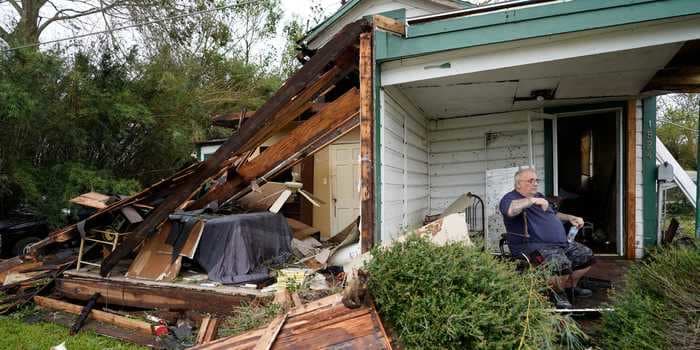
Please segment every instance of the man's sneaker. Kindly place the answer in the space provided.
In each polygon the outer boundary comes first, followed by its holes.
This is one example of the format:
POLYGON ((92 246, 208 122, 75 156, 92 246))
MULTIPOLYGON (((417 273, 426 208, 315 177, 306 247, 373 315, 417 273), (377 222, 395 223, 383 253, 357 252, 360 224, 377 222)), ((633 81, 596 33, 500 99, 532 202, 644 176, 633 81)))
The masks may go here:
POLYGON ((550 293, 550 297, 555 306, 556 309, 572 309, 573 307, 572 305, 567 298, 564 293, 558 293, 553 291, 551 292, 550 293))

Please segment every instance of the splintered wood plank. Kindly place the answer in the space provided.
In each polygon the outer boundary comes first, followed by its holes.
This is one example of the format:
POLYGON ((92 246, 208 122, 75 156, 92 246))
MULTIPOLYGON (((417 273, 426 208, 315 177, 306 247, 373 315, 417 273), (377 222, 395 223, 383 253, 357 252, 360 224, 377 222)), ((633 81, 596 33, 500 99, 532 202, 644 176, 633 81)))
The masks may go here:
POLYGON ((269 323, 263 334, 259 337, 253 350, 270 350, 277 337, 288 316, 288 312, 283 314, 279 315, 269 323))
POLYGON ((29 270, 33 270, 43 266, 43 262, 39 261, 25 260, 19 257, 14 257, 0 262, 0 284, 4 284, 6 278, 9 274, 14 273, 21 273, 29 270))
MULTIPOLYGON (((382 329, 379 318, 367 307, 356 309, 348 309, 342 303, 340 298, 325 298, 306 308, 296 308, 287 313, 288 318, 280 330, 276 340, 272 345, 271 349, 308 349, 331 348, 354 349, 389 349, 390 345, 382 329)), ((277 324, 272 323, 265 329, 259 329, 235 336, 219 339, 207 344, 193 348, 201 350, 238 349, 254 349, 268 329, 274 328, 277 324)))
POLYGON ((268 148, 259 156, 241 166, 238 171, 245 181, 250 181, 264 174, 275 166, 296 153, 306 145, 324 134, 330 129, 357 113, 359 108, 359 94, 356 88, 352 88, 347 92, 333 102, 326 104, 322 110, 298 126, 282 139, 268 148))
POLYGON ((215 314, 229 314, 233 307, 252 300, 255 296, 242 294, 238 295, 219 293, 213 288, 206 290, 187 289, 183 287, 146 285, 133 282, 126 282, 72 277, 74 278, 61 278, 56 281, 56 290, 67 298, 78 300, 88 300, 92 294, 97 293, 102 294, 98 300, 100 303, 113 304, 132 307, 183 310, 195 310, 215 314))
MULTIPOLYGON (((312 100, 325 91, 339 80, 345 77, 348 73, 354 69, 354 63, 347 58, 343 58, 343 60, 338 62, 335 66, 325 73, 298 96, 297 96, 277 114, 281 116, 279 123, 284 124, 278 127, 283 127, 291 121, 295 119, 312 106, 312 100)), ((193 210, 202 208, 213 201, 222 202, 240 190, 245 183, 241 177, 239 177, 235 171, 230 171, 230 176, 224 184, 216 187, 208 192, 203 196, 187 206, 187 210, 193 210)), ((253 177, 261 176, 265 174, 258 174, 253 177)), ((259 141, 263 143, 264 139, 259 141)))
MULTIPOLYGON (((271 178, 295 165, 304 158, 313 154, 339 139, 355 128, 359 126, 359 113, 346 120, 336 127, 332 128, 325 134, 306 146, 290 159, 276 167, 276 172, 263 174, 266 178, 271 178)), ((246 183, 239 177, 234 174, 226 183, 213 189, 189 206, 187 210, 194 209, 198 209, 215 200, 220 203, 228 199, 240 191, 246 183)))
MULTIPOLYGON (((133 196, 124 199, 97 211, 86 219, 87 227, 93 222, 97 222, 105 216, 110 214, 128 205, 144 205, 141 201, 146 202, 153 198, 157 198, 172 191, 173 179, 186 173, 191 174, 192 170, 199 167, 201 163, 194 163, 189 166, 179 171, 167 178, 157 182, 133 196)), ((41 250, 54 243, 61 242, 65 242, 78 237, 77 224, 72 224, 51 232, 46 238, 32 245, 29 255, 36 257, 41 250)), ((150 207, 146 204, 145 206, 150 207)))
MULTIPOLYGON (((88 316, 89 317, 98 321, 107 323, 132 330, 142 334, 152 334, 152 327, 149 323, 133 319, 110 313, 98 310, 91 310, 88 316)), ((80 315, 82 310, 82 306, 69 303, 58 300, 40 296, 35 296, 33 299, 36 304, 43 307, 67 312, 73 314, 80 315)))
POLYGON ((373 74, 372 33, 364 33, 360 35, 360 56, 359 60, 360 82, 360 123, 361 187, 360 193, 361 207, 361 235, 360 239, 361 249, 363 253, 369 251, 373 245, 375 220, 374 185, 374 124, 373 101, 373 74))
POLYGON ((177 276, 181 267, 181 257, 179 256, 173 259, 173 247, 165 242, 173 227, 170 221, 166 221, 161 227, 156 235, 147 240, 130 266, 126 276, 132 278, 137 278, 148 279, 158 281, 173 281, 177 276))
POLYGON ((290 317, 298 316, 313 311, 317 310, 323 307, 329 307, 335 305, 342 302, 342 294, 338 293, 307 303, 299 307, 290 310, 290 317))
POLYGON ((199 328, 197 337, 196 344, 204 344, 210 342, 215 339, 221 319, 212 317, 208 315, 209 316, 204 317, 201 323, 199 328))
POLYGON ((405 27, 404 23, 388 17, 380 15, 375 15, 371 18, 373 19, 373 23, 377 28, 397 34, 401 36, 405 36, 405 27))
POLYGON ((187 240, 183 246, 181 251, 179 255, 191 259, 193 259, 202 236, 205 224, 206 224, 204 220, 200 220, 193 226, 188 236, 187 240))
MULTIPOLYGON (((138 333, 109 324, 100 322, 95 320, 88 320, 82 329, 89 330, 102 335, 141 345, 153 349, 166 349, 165 345, 161 342, 158 341, 156 336, 138 333)), ((75 317, 70 314, 59 311, 48 313, 41 318, 48 323, 54 323, 62 325, 68 328, 72 326, 75 321, 75 317)))

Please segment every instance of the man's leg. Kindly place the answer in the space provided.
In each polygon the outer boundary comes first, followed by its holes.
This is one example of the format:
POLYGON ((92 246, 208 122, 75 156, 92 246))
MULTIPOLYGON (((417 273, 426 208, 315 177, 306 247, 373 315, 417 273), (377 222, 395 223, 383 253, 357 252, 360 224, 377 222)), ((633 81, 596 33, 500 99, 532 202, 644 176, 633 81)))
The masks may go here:
POLYGON ((571 296, 587 297, 592 295, 592 291, 584 288, 578 288, 577 286, 580 279, 582 277, 589 271, 591 266, 594 262, 593 254, 592 250, 584 245, 577 242, 571 242, 565 250, 566 257, 571 261, 573 273, 572 271, 570 282, 566 288, 571 288, 566 292, 571 296))
POLYGON ((589 271, 591 266, 594 262, 593 253, 589 247, 577 242, 572 242, 565 250, 565 254, 571 263, 572 269, 573 269, 572 276, 573 285, 570 287, 575 287, 581 277, 582 277, 589 271))
POLYGON ((551 288, 558 292, 562 292, 564 288, 568 288, 571 284, 572 278, 571 274, 567 273, 571 271, 572 263, 566 255, 565 249, 557 246, 547 247, 539 249, 540 253, 544 258, 543 267, 548 269, 552 273, 552 277, 549 280, 549 284, 551 288))

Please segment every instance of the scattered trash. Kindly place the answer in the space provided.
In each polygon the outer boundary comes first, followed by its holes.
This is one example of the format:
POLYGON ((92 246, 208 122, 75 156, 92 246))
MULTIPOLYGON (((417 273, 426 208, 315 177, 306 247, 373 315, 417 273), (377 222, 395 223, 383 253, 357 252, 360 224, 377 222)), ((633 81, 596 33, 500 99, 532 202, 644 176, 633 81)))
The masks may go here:
POLYGON ((66 345, 65 347, 65 342, 62 342, 61 344, 51 347, 50 350, 67 350, 66 345))

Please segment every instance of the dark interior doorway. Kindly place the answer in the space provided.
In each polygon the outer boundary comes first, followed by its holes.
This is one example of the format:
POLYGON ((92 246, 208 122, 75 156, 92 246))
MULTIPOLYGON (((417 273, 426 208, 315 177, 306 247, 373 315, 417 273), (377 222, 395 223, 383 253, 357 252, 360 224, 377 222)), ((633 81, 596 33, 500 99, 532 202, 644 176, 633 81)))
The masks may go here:
POLYGON ((616 143, 616 112, 557 118, 557 137, 558 179, 560 206, 562 212, 583 217, 588 224, 576 239, 591 247, 596 254, 617 254, 617 236, 618 218, 617 213, 618 185, 619 179, 616 171, 619 160, 616 143))

